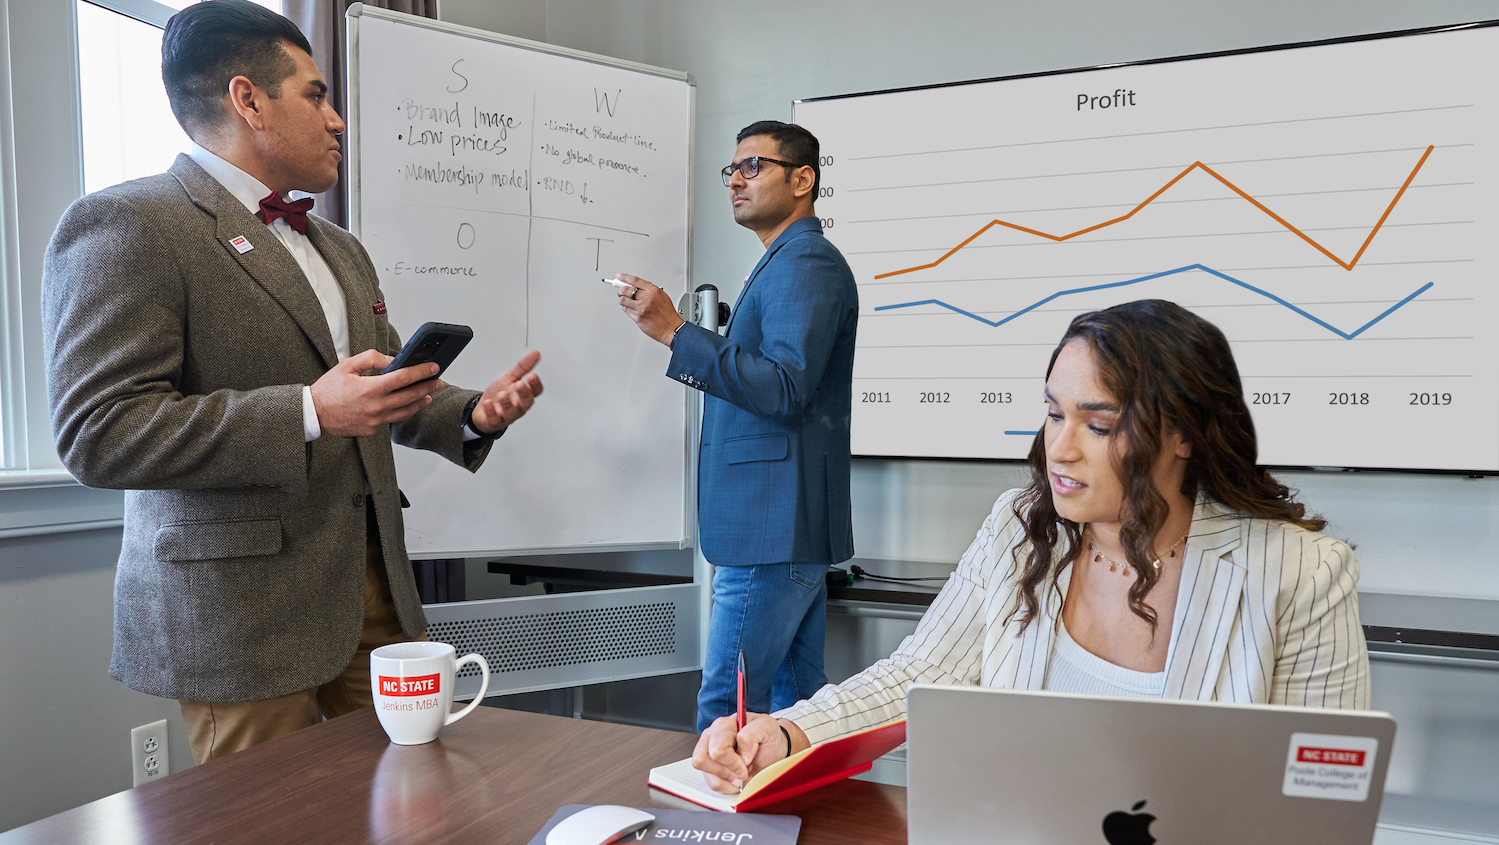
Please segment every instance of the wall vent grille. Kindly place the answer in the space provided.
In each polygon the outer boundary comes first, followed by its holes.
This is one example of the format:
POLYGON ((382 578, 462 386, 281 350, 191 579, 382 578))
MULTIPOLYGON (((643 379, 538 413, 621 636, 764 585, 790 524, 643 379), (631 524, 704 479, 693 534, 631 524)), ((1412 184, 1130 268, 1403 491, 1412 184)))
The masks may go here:
MULTIPOLYGON (((504 616, 433 623, 427 629, 428 639, 452 644, 459 655, 478 651, 490 663, 491 675, 671 654, 676 651, 677 608, 672 602, 504 616)), ((479 677, 478 666, 470 664, 459 670, 458 677, 479 677)))

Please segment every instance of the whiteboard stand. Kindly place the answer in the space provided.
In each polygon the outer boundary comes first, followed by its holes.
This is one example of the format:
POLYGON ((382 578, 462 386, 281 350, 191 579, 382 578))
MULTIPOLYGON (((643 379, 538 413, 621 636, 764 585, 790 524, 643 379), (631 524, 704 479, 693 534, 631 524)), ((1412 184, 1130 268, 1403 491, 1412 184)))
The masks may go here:
MULTIPOLYGON (((451 370, 456 384, 474 384, 490 361, 513 352, 479 345, 498 338, 544 346, 551 402, 546 420, 496 444, 490 467, 473 477, 427 455, 397 449, 398 476, 416 506, 408 513, 407 545, 413 559, 689 548, 696 542, 696 489, 700 396, 653 372, 660 349, 599 307, 611 298, 556 245, 588 234, 617 232, 618 261, 649 269, 666 288, 691 289, 691 210, 695 85, 687 74, 356 4, 347 9, 350 226, 369 252, 399 327, 461 315, 476 328, 476 342, 451 370), (472 193, 411 172, 412 161, 470 175, 483 169, 472 193), (649 178, 624 185, 614 164, 636 164, 649 178), (401 275, 401 264, 441 267, 446 277, 401 275), (630 519, 603 520, 623 499, 640 506, 630 519), (516 228, 522 235, 512 249, 480 253, 516 228), (462 214, 458 243, 434 222, 462 214), (608 419, 615 433, 600 437, 582 421, 608 419), (657 433, 618 447, 617 430, 657 433), (429 148, 412 147, 419 134, 452 142, 429 148), (505 118, 508 138, 477 116, 505 118), (654 451, 652 461, 640 461, 641 445, 654 451), (630 394, 610 391, 631 378, 630 394)), ((488 696, 547 690, 701 669, 710 588, 707 565, 698 556, 691 584, 621 589, 427 605, 428 637, 486 657, 491 667, 488 696)), ((460 672, 455 694, 472 698, 479 689, 477 669, 460 672)))

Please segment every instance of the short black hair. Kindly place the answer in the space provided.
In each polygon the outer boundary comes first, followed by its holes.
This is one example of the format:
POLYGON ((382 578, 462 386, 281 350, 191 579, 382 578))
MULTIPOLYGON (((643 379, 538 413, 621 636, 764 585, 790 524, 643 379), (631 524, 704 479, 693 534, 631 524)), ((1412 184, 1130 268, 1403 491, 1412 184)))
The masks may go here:
POLYGON ((169 19, 162 40, 162 77, 174 116, 187 134, 212 133, 225 119, 222 103, 231 79, 243 75, 274 98, 280 96, 280 83, 295 71, 295 64, 282 43, 286 41, 311 55, 311 45, 296 25, 286 18, 248 0, 213 0, 190 5, 169 19))
POLYGON ((820 183, 820 145, 817 138, 809 131, 798 125, 772 120, 762 120, 751 124, 740 131, 736 138, 736 144, 754 136, 768 136, 776 142, 781 154, 797 166, 810 166, 815 174, 811 196, 815 201, 820 183))

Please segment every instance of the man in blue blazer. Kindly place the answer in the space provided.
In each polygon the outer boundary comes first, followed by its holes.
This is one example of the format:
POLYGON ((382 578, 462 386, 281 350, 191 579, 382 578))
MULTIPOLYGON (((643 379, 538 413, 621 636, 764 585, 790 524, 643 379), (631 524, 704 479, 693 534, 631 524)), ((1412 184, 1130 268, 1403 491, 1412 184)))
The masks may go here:
POLYGON ((748 709, 759 713, 782 708, 810 695, 826 682, 823 660, 827 566, 853 556, 850 498, 850 412, 858 299, 853 274, 839 251, 824 237, 813 207, 820 178, 818 141, 803 127, 763 120, 740 131, 733 163, 722 171, 737 223, 755 232, 767 250, 745 282, 724 337, 681 320, 665 290, 630 275, 618 277, 633 286, 619 288, 621 305, 644 332, 673 349, 667 375, 706 393, 700 451, 699 534, 703 554, 714 566, 714 603, 698 705, 698 731, 736 709, 736 660, 741 649, 745 655, 748 709))

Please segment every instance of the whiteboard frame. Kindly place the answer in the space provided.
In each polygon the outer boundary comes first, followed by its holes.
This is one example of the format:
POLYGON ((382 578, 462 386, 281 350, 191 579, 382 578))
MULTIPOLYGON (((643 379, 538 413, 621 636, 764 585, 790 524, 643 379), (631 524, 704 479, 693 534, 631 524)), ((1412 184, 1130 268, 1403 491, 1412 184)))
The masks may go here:
MULTIPOLYGON (((686 218, 684 267, 688 290, 693 289, 693 225, 692 202, 694 188, 697 85, 691 74, 475 28, 372 7, 356 1, 346 11, 347 30, 345 66, 347 84, 345 149, 347 168, 349 230, 357 238, 362 237, 360 149, 359 55, 361 19, 374 18, 406 25, 683 82, 688 86, 687 173, 685 197, 686 218)), ((412 554, 412 559, 476 558, 480 557, 682 549, 695 548, 697 537, 697 490, 698 464, 697 435, 702 421, 697 391, 684 392, 685 422, 683 439, 685 454, 682 511, 682 537, 676 541, 486 549, 469 549, 412 554)))

